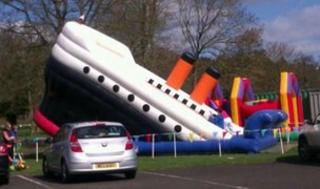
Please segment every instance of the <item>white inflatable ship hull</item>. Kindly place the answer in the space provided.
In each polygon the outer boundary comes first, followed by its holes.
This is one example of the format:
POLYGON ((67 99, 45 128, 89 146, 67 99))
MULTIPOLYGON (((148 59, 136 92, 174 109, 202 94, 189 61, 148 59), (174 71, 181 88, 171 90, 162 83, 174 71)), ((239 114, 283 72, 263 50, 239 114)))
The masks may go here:
MULTIPOLYGON (((48 120, 58 126, 64 122, 75 121, 67 118, 63 118, 55 119, 54 110, 50 108, 48 100, 54 91, 50 91, 52 81, 54 77, 61 83, 72 83, 59 90, 68 90, 67 87, 73 84, 72 92, 84 90, 83 93, 87 93, 88 98, 96 99, 97 104, 109 105, 105 113, 118 114, 113 111, 130 112, 128 115, 140 120, 134 123, 139 125, 132 126, 126 124, 129 130, 135 134, 141 134, 155 131, 164 132, 174 132, 178 133, 179 138, 183 140, 206 140, 222 136, 223 129, 208 121, 209 116, 213 114, 218 114, 214 110, 203 104, 201 105, 190 99, 189 95, 180 90, 178 91, 166 85, 166 81, 146 69, 135 63, 130 51, 125 45, 103 34, 84 25, 74 22, 66 23, 53 48, 50 60, 48 64, 46 83, 47 87, 46 94, 41 105, 35 120, 44 130, 48 129, 41 120, 48 120)), ((116 121, 125 122, 127 121, 125 117, 118 116, 116 121)), ((94 109, 90 108, 91 114, 95 114, 94 109)), ((67 113, 69 107, 65 107, 67 113)), ((58 112, 63 115, 66 112, 58 112)), ((72 100, 77 96, 73 95, 72 100)), ((52 132, 50 131, 52 135, 57 129, 52 132)), ((101 119, 101 115, 96 117, 101 119)), ((72 105, 68 106, 72 109, 72 105)))

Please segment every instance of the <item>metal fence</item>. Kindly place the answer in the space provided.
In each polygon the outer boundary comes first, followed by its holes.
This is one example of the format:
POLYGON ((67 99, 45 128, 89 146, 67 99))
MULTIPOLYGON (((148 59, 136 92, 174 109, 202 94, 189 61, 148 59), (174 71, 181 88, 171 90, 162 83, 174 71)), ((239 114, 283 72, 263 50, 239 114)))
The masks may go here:
POLYGON ((316 92, 311 92, 309 93, 309 97, 310 109, 311 119, 314 120, 316 116, 320 113, 320 91, 316 92))
MULTIPOLYGON (((318 115, 320 112, 320 89, 318 90, 302 90, 302 97, 303 105, 304 119, 314 120, 317 114, 318 115)), ((256 95, 256 99, 262 99, 277 100, 278 98, 278 93, 276 92, 266 92, 264 93, 260 93, 256 95)))

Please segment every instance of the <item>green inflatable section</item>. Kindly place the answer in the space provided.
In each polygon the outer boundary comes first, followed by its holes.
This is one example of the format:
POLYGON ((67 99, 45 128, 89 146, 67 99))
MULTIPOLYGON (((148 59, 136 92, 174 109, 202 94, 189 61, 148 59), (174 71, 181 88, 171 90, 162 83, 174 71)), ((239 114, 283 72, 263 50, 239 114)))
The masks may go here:
MULTIPOLYGON (((283 141, 287 141, 289 138, 289 141, 294 141, 298 140, 299 134, 299 132, 295 131, 288 133, 283 133, 281 134, 282 138, 283 141)), ((278 133, 277 133, 276 137, 279 141, 280 139, 280 137, 278 133)))

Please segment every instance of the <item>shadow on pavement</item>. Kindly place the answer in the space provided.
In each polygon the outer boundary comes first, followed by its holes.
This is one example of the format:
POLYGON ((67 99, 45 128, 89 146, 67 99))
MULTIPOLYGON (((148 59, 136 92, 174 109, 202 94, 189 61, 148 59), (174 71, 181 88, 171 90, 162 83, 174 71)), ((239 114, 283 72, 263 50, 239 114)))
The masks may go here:
MULTIPOLYGON (((77 175, 72 178, 70 182, 66 183, 69 184, 87 183, 96 182, 104 182, 108 181, 113 182, 117 181, 126 180, 124 176, 119 174, 91 174, 89 175, 77 175)), ((33 176, 36 178, 43 181, 50 183, 57 183, 61 184, 62 183, 59 176, 58 175, 54 175, 49 177, 47 177, 40 175, 42 176, 33 176)))
POLYGON ((300 165, 311 166, 320 166, 320 161, 319 157, 311 161, 302 161, 299 157, 298 155, 286 155, 288 156, 284 156, 277 158, 277 162, 284 163, 300 165))

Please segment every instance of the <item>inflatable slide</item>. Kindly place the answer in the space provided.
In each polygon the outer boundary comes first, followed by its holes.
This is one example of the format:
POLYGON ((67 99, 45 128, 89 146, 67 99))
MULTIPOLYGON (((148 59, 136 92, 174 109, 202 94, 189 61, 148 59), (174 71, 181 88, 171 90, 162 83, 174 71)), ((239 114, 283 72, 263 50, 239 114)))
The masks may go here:
MULTIPOLYGON (((37 125, 50 135, 55 135, 58 131, 61 124, 69 122, 100 120, 117 121, 123 123, 133 135, 152 133, 175 133, 179 140, 186 141, 192 136, 194 141, 207 141, 221 139, 229 140, 235 137, 243 138, 244 129, 232 123, 230 118, 225 118, 222 127, 216 124, 213 118, 221 115, 218 111, 206 105, 205 101, 211 90, 215 87, 220 74, 214 68, 210 67, 202 75, 190 95, 180 89, 191 70, 194 59, 190 54, 186 53, 181 56, 166 81, 136 63, 129 49, 123 44, 85 25, 75 22, 67 22, 58 37, 46 66, 45 75, 45 93, 39 108, 35 110, 34 119, 37 125)), ((282 112, 275 112, 270 114, 262 114, 269 116, 269 121, 262 121, 254 130, 260 130, 265 126, 275 122, 272 117, 281 115, 277 122, 285 121, 286 117, 282 112)), ((257 138, 249 138, 245 140, 253 140, 257 138)))

